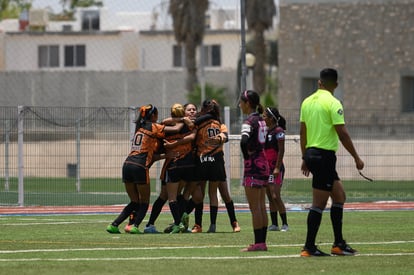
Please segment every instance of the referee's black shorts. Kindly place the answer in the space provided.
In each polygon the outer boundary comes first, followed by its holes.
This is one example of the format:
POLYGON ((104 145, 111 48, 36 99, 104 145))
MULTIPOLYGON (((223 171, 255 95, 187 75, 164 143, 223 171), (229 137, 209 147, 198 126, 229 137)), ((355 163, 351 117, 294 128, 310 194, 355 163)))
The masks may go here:
POLYGON ((336 155, 334 151, 310 147, 305 150, 304 160, 308 168, 313 175, 312 184, 313 188, 327 191, 331 191, 333 186, 334 181, 339 180, 339 178, 336 169, 336 155))

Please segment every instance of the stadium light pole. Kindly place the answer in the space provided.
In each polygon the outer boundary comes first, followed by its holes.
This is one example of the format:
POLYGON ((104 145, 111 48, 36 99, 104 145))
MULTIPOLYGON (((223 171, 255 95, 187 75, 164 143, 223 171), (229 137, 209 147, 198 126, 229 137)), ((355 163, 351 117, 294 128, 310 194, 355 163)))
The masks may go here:
MULTIPOLYGON (((246 18, 245 11, 245 0, 240 0, 240 15, 241 37, 241 51, 240 55, 241 63, 241 68, 240 85, 241 91, 239 91, 239 95, 242 91, 246 91, 246 79, 247 75, 246 58, 246 39, 245 18, 246 18)), ((243 113, 241 109, 239 107, 240 115, 240 126, 243 121, 243 113)))
POLYGON ((247 75, 246 56, 246 39, 245 18, 246 18, 245 11, 245 0, 240 0, 240 17, 241 23, 240 21, 241 27, 241 52, 240 56, 241 60, 241 72, 240 83, 241 91, 239 92, 246 90, 246 79, 247 75))

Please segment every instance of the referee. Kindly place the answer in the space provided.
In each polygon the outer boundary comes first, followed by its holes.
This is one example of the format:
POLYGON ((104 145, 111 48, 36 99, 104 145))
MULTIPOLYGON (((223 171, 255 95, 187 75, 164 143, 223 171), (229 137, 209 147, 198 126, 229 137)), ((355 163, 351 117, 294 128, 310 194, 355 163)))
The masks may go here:
POLYGON ((302 257, 318 256, 343 255, 354 255, 358 252, 351 248, 342 237, 342 229, 343 207, 346 199, 345 190, 336 170, 336 153, 340 141, 345 148, 353 157, 358 170, 363 169, 364 163, 357 153, 351 139, 345 126, 343 108, 341 102, 334 97, 334 92, 338 85, 338 74, 336 70, 331 68, 325 68, 320 73, 320 78, 318 82, 319 89, 308 97, 302 102, 300 116, 300 141, 303 161, 301 167, 302 172, 307 178, 311 172, 313 176, 312 181, 313 198, 307 219, 307 233, 305 245, 300 253, 302 257), (316 247, 315 241, 321 221, 323 212, 326 206, 329 196, 332 200, 332 204, 330 212, 330 216, 334 235, 334 242, 331 250, 331 254, 324 253, 316 247))

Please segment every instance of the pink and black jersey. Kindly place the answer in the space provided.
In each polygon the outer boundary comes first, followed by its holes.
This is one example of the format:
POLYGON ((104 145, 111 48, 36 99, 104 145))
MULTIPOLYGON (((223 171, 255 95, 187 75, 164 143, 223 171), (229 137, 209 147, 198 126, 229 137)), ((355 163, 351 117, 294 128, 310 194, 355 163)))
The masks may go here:
POLYGON ((276 127, 268 131, 266 140, 265 145, 265 150, 266 156, 268 160, 270 171, 274 171, 278 157, 279 148, 278 147, 278 142, 285 139, 285 132, 283 128, 279 127, 276 127))
POLYGON ((246 147, 241 149, 244 151, 245 158, 244 161, 244 177, 251 177, 257 179, 263 180, 267 180, 269 176, 269 168, 267 160, 265 153, 265 144, 267 131, 267 127, 265 122, 261 116, 257 113, 251 113, 247 118, 242 125, 241 133, 242 137, 247 135, 248 139, 246 147))

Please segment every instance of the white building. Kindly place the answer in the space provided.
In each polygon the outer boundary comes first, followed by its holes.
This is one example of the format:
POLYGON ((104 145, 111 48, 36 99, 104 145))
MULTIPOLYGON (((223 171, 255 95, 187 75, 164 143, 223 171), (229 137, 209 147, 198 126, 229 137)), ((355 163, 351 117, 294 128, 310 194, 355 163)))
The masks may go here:
MULTIPOLYGON (((112 15, 104 8, 77 9, 74 21, 50 21, 45 10, 32 10, 29 14, 28 30, 19 30, 19 20, 9 20, 0 22, 0 71, 26 71, 47 70, 60 71, 65 70, 98 71, 158 70, 171 70, 182 69, 184 62, 182 49, 175 41, 173 32, 169 26, 157 21, 151 13, 141 13, 125 12, 112 15)), ((233 70, 237 68, 240 40, 239 29, 235 29, 238 12, 226 10, 209 11, 207 28, 204 39, 203 64, 206 70, 233 70)))

